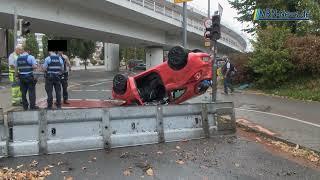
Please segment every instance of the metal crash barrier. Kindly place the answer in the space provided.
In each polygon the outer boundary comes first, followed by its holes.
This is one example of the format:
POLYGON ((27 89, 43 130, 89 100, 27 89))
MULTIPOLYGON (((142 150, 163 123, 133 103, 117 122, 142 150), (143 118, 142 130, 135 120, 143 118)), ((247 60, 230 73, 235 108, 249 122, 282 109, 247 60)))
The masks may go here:
POLYGON ((4 120, 4 116, 3 109, 0 108, 0 158, 3 157, 9 156, 8 155, 8 135, 7 133, 8 127, 5 121, 4 120))
POLYGON ((232 134, 236 130, 233 103, 225 102, 223 103, 192 104, 161 106, 145 106, 123 107, 117 107, 101 109, 80 109, 58 110, 48 111, 44 110, 36 111, 12 112, 8 113, 8 134, 9 138, 2 138, 4 146, 2 153, 5 156, 23 156, 58 153, 102 149, 168 142, 203 138, 223 134, 232 134), (231 118, 219 118, 224 116, 228 116, 231 118))

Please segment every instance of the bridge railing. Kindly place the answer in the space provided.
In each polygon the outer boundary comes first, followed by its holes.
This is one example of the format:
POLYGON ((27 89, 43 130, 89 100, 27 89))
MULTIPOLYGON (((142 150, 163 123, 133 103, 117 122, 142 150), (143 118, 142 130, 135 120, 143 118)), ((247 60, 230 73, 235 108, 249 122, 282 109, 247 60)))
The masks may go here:
MULTIPOLYGON (((153 0, 126 0, 128 1, 135 4, 139 5, 158 13, 164 15, 177 21, 182 22, 182 14, 179 12, 175 11, 168 7, 163 3, 157 2, 153 0)), ((198 33, 200 33, 204 32, 203 22, 193 19, 188 18, 188 27, 191 28, 192 28, 197 31, 202 31, 198 33)), ((191 10, 194 10, 192 7, 191 10)), ((201 14, 203 14, 202 12, 201 14)))
MULTIPOLYGON (((181 12, 174 10, 168 6, 167 7, 165 2, 169 2, 170 3, 172 1, 166 0, 167 1, 158 2, 154 0, 126 0, 137 5, 139 5, 155 12, 163 15, 182 23, 183 19, 181 12)), ((203 22, 198 20, 199 19, 194 19, 188 18, 188 29, 197 33, 200 34, 204 33, 205 29, 204 28, 203 22)), ((188 6, 188 10, 194 12, 203 16, 207 15, 202 11, 190 6, 188 6)), ((237 45, 233 44, 228 41, 224 39, 220 40, 228 44, 228 45, 237 49, 241 49, 237 45)))

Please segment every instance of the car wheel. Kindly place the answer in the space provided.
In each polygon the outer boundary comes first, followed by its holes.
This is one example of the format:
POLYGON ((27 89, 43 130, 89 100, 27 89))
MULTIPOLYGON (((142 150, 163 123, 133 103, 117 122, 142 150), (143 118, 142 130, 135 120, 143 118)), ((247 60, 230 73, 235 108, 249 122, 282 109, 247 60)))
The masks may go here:
POLYGON ((113 82, 113 89, 115 93, 120 94, 124 94, 126 92, 127 86, 127 82, 128 78, 125 76, 121 74, 118 74, 114 77, 113 82))
POLYGON ((185 67, 186 63, 187 64, 188 55, 189 51, 180 46, 176 46, 171 49, 168 54, 168 63, 169 67, 173 69, 174 70, 179 70, 185 67))
POLYGON ((199 49, 194 49, 190 52, 197 53, 202 53, 203 51, 199 49))

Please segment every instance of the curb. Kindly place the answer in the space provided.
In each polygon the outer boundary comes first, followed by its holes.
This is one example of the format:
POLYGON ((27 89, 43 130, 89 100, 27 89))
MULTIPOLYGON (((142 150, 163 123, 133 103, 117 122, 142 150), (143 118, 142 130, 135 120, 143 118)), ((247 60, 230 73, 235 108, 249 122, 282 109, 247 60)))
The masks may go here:
POLYGON ((257 133, 259 135, 270 139, 273 140, 282 142, 290 146, 294 146, 299 145, 299 148, 305 150, 309 151, 313 151, 314 152, 320 156, 320 151, 309 148, 293 142, 283 139, 279 137, 273 136, 258 130, 242 124, 237 122, 236 121, 236 126, 240 128, 244 128, 246 131, 251 132, 257 133))

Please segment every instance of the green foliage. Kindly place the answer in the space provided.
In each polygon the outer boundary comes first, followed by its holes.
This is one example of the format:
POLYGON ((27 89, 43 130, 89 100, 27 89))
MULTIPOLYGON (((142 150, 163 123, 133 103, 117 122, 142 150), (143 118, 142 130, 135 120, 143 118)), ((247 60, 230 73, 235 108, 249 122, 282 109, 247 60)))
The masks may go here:
POLYGON ((253 81, 254 73, 252 69, 248 66, 250 55, 249 53, 234 53, 230 55, 229 54, 229 59, 230 59, 232 64, 234 64, 237 70, 237 72, 233 79, 234 84, 249 83, 253 81))
POLYGON ((42 38, 43 50, 43 56, 44 58, 48 56, 49 55, 48 50, 48 38, 49 40, 48 36, 44 35, 42 38))
POLYGON ((318 36, 311 35, 307 35, 303 37, 296 36, 290 37, 287 41, 286 45, 290 51, 290 58, 291 62, 295 65, 295 72, 299 74, 308 75, 320 75, 320 37, 318 36))
POLYGON ((272 90, 268 90, 267 92, 275 95, 288 97, 301 100, 305 100, 320 101, 320 79, 319 77, 309 76, 295 76, 294 79, 290 80, 290 81, 285 83, 279 87, 276 88, 272 90))
POLYGON ((8 45, 9 53, 10 53, 14 51, 14 39, 13 30, 8 30, 8 45))
POLYGON ((249 28, 243 29, 247 32, 255 32, 259 29, 264 29, 271 25, 275 27, 286 27, 290 28, 291 32, 294 33, 304 34, 305 33, 315 33, 320 34, 320 29, 319 31, 320 23, 320 14, 319 1, 313 0, 229 0, 230 5, 237 10, 239 15, 240 16, 236 18, 241 22, 251 22, 254 26, 253 28, 249 28), (253 21, 254 10, 258 8, 262 9, 269 8, 281 10, 286 10, 291 12, 309 10, 311 14, 312 18, 312 22, 306 21, 298 21, 300 22, 293 21, 289 22, 281 21, 253 21))
POLYGON ((8 68, 9 70, 7 60, 6 58, 0 58, 0 63, 1 67, 0 68, 1 68, 1 72, 8 72, 8 68))
POLYGON ((98 61, 93 59, 92 60, 91 58, 90 63, 95 66, 97 63, 98 65, 98 61))
POLYGON ((289 50, 285 46, 285 40, 289 37, 290 33, 288 29, 280 28, 269 27, 265 30, 259 30, 257 33, 258 37, 256 42, 253 42, 254 50, 249 62, 249 67, 253 69, 254 73, 256 73, 257 77, 256 82, 259 87, 270 88, 274 87, 287 80, 293 69, 293 64, 289 60, 289 50))
POLYGON ((26 36, 25 47, 25 51, 29 51, 31 55, 32 55, 37 58, 39 53, 39 48, 38 43, 34 34, 29 34, 26 36))
POLYGON ((122 48, 121 46, 120 51, 120 59, 125 59, 126 61, 126 62, 131 59, 137 59, 145 61, 145 52, 144 48, 130 48, 132 47, 126 48, 122 48))
POLYGON ((307 33, 316 35, 320 36, 320 1, 316 2, 315 0, 301 0, 297 8, 300 11, 309 10, 311 15, 311 21, 299 21, 298 24, 297 29, 297 33, 300 35, 306 35, 307 33))
POLYGON ((101 52, 99 57, 101 61, 102 59, 104 62, 105 54, 104 45, 103 43, 103 47, 101 51, 101 52))

